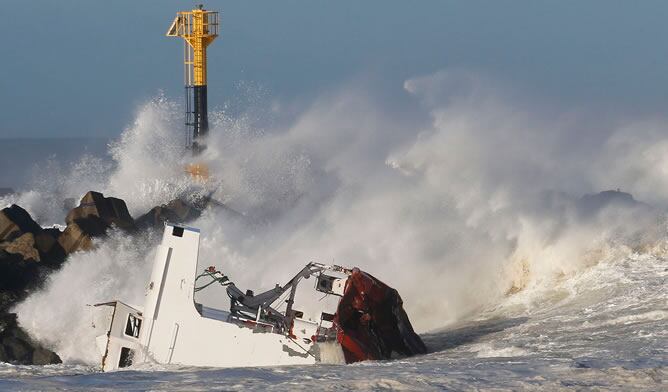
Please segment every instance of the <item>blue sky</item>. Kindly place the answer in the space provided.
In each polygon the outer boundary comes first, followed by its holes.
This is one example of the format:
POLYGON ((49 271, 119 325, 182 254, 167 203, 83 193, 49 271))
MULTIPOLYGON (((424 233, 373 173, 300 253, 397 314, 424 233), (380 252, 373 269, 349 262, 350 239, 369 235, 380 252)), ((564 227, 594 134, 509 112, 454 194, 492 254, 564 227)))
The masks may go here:
MULTIPOLYGON (((661 113, 668 103, 668 3, 664 1, 426 1, 326 1, 322 0, 250 1, 210 1, 204 6, 222 12, 222 35, 211 47, 209 61, 210 102, 212 106, 234 98, 234 86, 243 80, 264 87, 274 99, 305 100, 356 79, 369 78, 387 102, 401 102, 402 84, 406 78, 451 68, 480 72, 552 105, 601 107, 613 110, 661 113)), ((0 137, 55 137, 86 136, 115 137, 131 122, 138 105, 162 91, 178 100, 182 95, 181 41, 163 36, 176 11, 189 9, 199 2, 164 0, 158 1, 0 0, 0 32, 4 40, 0 66, 0 137)))

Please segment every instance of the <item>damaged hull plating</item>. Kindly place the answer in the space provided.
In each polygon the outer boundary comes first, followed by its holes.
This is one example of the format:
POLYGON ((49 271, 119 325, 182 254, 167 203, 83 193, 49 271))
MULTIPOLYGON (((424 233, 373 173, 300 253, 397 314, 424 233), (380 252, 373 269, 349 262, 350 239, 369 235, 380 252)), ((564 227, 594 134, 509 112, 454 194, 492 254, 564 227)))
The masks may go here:
POLYGON ((156 255, 143 309, 134 308, 119 301, 98 304, 95 308, 108 313, 107 329, 97 340, 104 372, 143 362, 195 366, 225 367, 299 365, 327 362, 348 363, 371 359, 388 359, 394 356, 406 356, 425 353, 427 349, 413 329, 403 308, 401 298, 396 291, 368 274, 359 270, 313 263, 309 263, 286 284, 258 294, 251 291, 242 292, 224 275, 212 267, 197 275, 199 230, 167 224, 156 255), (230 311, 209 308, 195 302, 195 293, 213 284, 225 286, 230 302, 230 311), (315 277, 315 288, 301 283, 311 276, 315 277), (304 307, 313 308, 310 316, 301 311, 304 307), (201 285, 200 278, 209 279, 208 283, 201 285))

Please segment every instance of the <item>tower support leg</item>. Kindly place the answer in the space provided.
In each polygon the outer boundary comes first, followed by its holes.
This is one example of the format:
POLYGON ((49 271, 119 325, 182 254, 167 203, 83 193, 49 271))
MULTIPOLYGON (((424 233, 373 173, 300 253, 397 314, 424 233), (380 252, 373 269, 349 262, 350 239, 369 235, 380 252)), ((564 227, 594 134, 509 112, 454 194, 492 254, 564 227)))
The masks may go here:
POLYGON ((209 128, 208 120, 207 99, 207 86, 205 85, 193 87, 193 126, 192 145, 193 153, 196 154, 204 150, 204 146, 203 139, 207 136, 209 128))

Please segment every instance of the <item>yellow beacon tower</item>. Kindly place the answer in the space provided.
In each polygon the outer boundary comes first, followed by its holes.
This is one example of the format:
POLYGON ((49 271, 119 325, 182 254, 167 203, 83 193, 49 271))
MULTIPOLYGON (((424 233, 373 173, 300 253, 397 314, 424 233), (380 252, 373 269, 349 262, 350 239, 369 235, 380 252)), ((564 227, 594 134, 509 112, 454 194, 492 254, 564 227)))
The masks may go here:
POLYGON ((184 39, 184 74, 186 93, 185 120, 186 130, 186 146, 196 154, 204 149, 203 139, 208 132, 207 87, 207 48, 215 39, 218 35, 219 29, 219 13, 205 10, 201 4, 197 9, 190 11, 178 12, 166 35, 170 37, 180 37, 184 39))

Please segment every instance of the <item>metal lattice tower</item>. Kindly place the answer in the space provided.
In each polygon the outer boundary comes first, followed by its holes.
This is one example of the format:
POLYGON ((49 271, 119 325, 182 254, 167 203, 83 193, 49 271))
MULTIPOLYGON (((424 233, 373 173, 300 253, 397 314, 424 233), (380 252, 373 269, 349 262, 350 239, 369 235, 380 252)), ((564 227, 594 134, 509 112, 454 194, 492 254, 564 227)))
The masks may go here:
POLYGON ((215 39, 218 35, 219 29, 219 12, 206 11, 201 4, 197 9, 190 11, 178 12, 166 35, 172 37, 180 37, 184 39, 184 72, 186 103, 185 108, 186 142, 186 147, 191 148, 195 155, 204 149, 203 138, 208 134, 207 83, 207 48, 215 39))

